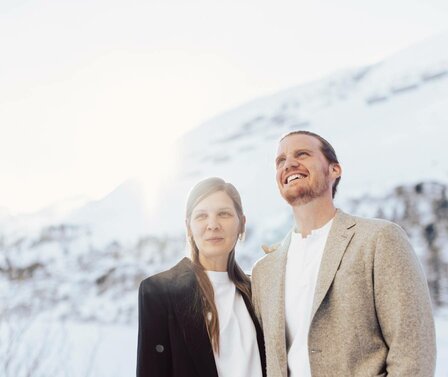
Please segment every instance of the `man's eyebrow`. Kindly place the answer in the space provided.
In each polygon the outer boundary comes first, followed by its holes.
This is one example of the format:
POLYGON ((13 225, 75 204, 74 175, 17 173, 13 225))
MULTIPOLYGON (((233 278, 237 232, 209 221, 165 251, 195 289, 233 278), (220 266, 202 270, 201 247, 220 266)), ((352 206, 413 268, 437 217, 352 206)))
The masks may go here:
MULTIPOLYGON (((309 149, 305 148, 298 148, 293 151, 293 154, 296 155, 298 153, 307 152, 305 153, 312 154, 313 152, 313 151, 309 149)), ((285 157, 285 153, 282 153, 275 158, 275 162, 278 163, 280 159, 281 159, 285 157)))
POLYGON ((299 148, 295 150, 294 149, 294 154, 298 153, 299 152, 305 152, 309 153, 313 152, 309 149, 305 148, 299 148))
POLYGON ((280 158, 281 160, 281 158, 286 156, 284 155, 286 154, 282 153, 275 158, 275 162, 277 163, 280 158))

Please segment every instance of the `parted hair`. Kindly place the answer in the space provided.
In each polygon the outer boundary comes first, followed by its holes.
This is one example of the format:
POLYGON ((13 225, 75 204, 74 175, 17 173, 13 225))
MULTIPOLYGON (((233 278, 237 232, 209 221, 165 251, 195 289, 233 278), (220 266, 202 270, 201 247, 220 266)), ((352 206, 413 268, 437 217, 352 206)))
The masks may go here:
MULTIPOLYGON (((199 250, 192 237, 188 236, 188 242, 190 249, 193 269, 199 286, 199 298, 202 305, 191 308, 199 315, 203 317, 212 346, 215 352, 219 353, 219 318, 214 298, 214 292, 213 287, 204 269, 199 260, 199 250)), ((231 183, 225 182, 222 178, 212 177, 198 182, 190 191, 187 199, 186 208, 186 224, 189 229, 192 213, 197 204, 210 195, 216 192, 223 191, 231 198, 240 222, 240 234, 245 233, 245 224, 241 198, 236 188, 231 183)), ((235 259, 235 244, 229 255, 227 265, 227 271, 229 278, 235 285, 238 291, 247 298, 246 302, 250 302, 251 296, 250 279, 239 266, 235 259)))

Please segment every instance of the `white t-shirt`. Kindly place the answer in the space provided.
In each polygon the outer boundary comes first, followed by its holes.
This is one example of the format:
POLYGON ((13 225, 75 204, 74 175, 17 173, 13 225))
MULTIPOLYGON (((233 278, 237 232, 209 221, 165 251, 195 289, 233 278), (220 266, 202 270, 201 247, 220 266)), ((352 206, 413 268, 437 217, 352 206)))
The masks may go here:
POLYGON ((261 363, 255 327, 242 297, 229 277, 227 272, 206 271, 214 289, 215 301, 219 317, 220 337, 220 350, 219 354, 214 354, 215 362, 219 377, 262 377, 261 363))
POLYGON ((287 259, 285 281, 285 303, 286 337, 287 344, 289 377, 311 377, 308 349, 308 334, 311 318, 311 314, 317 279, 325 245, 331 226, 333 220, 331 220, 321 228, 312 231, 306 238, 302 238, 301 234, 294 231, 292 232, 290 245, 288 250, 287 259))

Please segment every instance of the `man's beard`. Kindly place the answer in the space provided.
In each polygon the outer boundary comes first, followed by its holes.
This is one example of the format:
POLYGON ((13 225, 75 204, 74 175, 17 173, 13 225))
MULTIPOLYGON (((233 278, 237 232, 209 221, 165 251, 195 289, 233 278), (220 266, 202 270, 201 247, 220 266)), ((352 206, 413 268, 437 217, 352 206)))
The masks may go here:
POLYGON ((330 183, 328 178, 329 174, 327 170, 323 170, 324 177, 319 177, 318 181, 314 181, 311 185, 295 187, 291 190, 286 191, 283 196, 284 198, 291 206, 304 205, 321 196, 326 192, 329 188, 330 183))

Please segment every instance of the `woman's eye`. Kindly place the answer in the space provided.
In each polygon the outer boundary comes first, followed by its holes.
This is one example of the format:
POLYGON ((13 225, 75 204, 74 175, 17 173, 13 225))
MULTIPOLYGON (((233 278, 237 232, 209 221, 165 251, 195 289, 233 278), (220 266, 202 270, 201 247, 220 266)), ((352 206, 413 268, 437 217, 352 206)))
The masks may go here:
POLYGON ((195 219, 198 220, 205 219, 206 217, 206 215, 204 214, 199 214, 195 216, 195 219))
POLYGON ((233 215, 229 212, 220 212, 220 216, 224 217, 228 217, 233 215))

